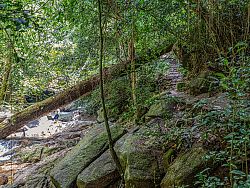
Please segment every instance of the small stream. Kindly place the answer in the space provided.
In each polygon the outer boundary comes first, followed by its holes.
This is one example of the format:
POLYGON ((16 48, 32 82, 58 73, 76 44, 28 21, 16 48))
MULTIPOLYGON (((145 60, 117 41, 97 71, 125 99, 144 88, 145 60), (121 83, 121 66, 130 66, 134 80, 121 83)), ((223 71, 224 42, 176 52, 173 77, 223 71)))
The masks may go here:
MULTIPOLYGON (((56 133, 60 132, 65 128, 69 126, 73 125, 79 122, 79 110, 73 110, 75 111, 59 112, 58 111, 59 116, 57 120, 52 120, 56 113, 54 112, 46 116, 44 116, 36 120, 32 121, 17 132, 9 136, 10 140, 0 140, 0 164, 7 161, 11 159, 11 157, 13 154, 11 151, 15 148, 19 146, 20 146, 21 142, 20 140, 11 140, 12 137, 18 138, 23 137, 31 137, 42 138, 46 138, 56 133)), ((12 114, 7 114, 4 112, 0 112, 0 116, 2 117, 6 116, 8 117, 12 114)))
POLYGON ((0 163, 5 161, 10 160, 12 154, 11 153, 7 153, 12 149, 13 149, 18 146, 19 146, 20 142, 15 140, 7 140, 9 141, 4 140, 0 140, 0 163))

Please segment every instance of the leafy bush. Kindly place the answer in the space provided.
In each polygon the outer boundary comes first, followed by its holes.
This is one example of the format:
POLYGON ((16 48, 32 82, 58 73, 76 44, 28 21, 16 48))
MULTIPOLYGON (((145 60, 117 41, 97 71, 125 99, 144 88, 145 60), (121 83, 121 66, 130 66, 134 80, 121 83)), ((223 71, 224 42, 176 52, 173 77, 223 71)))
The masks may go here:
MULTIPOLYGON (((223 140, 219 151, 210 152, 209 156, 206 156, 210 159, 212 158, 216 162, 222 163, 229 173, 228 176, 228 180, 221 180, 216 177, 209 175, 208 170, 203 171, 197 175, 198 180, 197 183, 203 187, 219 187, 223 185, 233 187, 249 187, 249 165, 250 157, 249 159, 250 141, 250 132, 249 125, 250 121, 249 117, 250 111, 249 93, 250 79, 249 77, 250 73, 249 64, 250 66, 249 56, 245 53, 245 46, 243 42, 235 46, 234 49, 239 49, 235 55, 236 58, 226 59, 225 58, 221 59, 221 62, 229 72, 217 74, 220 79, 220 84, 222 91, 226 92, 226 96, 228 100, 228 105, 225 105, 225 109, 216 109, 208 111, 202 111, 196 118, 201 126, 204 126, 206 133, 212 133, 223 140)), ((201 109, 202 106, 207 106, 207 101, 201 101, 195 107, 201 109)))

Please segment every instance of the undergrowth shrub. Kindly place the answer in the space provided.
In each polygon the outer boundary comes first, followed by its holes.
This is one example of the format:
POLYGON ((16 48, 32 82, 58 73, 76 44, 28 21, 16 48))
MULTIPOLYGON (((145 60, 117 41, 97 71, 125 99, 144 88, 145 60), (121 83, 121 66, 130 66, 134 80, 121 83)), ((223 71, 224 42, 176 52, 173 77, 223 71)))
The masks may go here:
MULTIPOLYGON (((220 81, 221 91, 225 92, 228 102, 224 109, 215 109, 211 111, 203 111, 196 117, 200 125, 204 127, 206 131, 204 134, 214 134, 219 140, 221 147, 216 150, 216 149, 207 156, 208 159, 213 158, 215 162, 219 162, 225 168, 224 173, 224 179, 221 178, 210 173, 209 169, 206 169, 198 174, 197 175, 197 185, 204 187, 228 187, 243 188, 250 187, 250 175, 249 177, 250 168, 249 164, 250 160, 250 117, 249 119, 250 109, 249 91, 250 83, 250 58, 246 53, 246 44, 241 43, 236 45, 234 48, 238 49, 234 55, 235 58, 228 59, 222 58, 220 63, 225 66, 228 72, 218 74, 220 81), (241 48, 240 46, 245 46, 241 48)), ((196 106, 203 106, 208 105, 203 101, 196 106)), ((209 137, 203 137, 206 139, 209 137)))

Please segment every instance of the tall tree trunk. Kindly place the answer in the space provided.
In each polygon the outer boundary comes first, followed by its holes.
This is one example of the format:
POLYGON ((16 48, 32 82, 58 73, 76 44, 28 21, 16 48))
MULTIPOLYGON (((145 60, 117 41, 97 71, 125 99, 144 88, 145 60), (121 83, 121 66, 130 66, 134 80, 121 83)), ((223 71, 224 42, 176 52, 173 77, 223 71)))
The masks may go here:
POLYGON ((136 101, 136 79, 135 62, 135 30, 135 25, 134 14, 135 8, 133 7, 131 7, 132 14, 131 17, 131 36, 130 40, 128 44, 128 55, 129 59, 131 62, 131 73, 130 78, 131 76, 131 82, 132 98, 133 104, 136 109, 137 104, 136 101))
POLYGON ((4 55, 6 55, 4 68, 4 72, 3 76, 2 85, 0 89, 0 104, 5 100, 11 75, 13 60, 14 60, 13 55, 16 56, 16 52, 15 50, 14 43, 11 38, 11 36, 8 32, 8 31, 4 29, 4 30, 6 37, 7 41, 6 43, 7 53, 4 55))
POLYGON ((100 56, 99 65, 100 73, 99 71, 100 77, 100 91, 103 110, 104 120, 105 125, 108 136, 109 146, 109 148, 112 158, 114 161, 116 165, 116 167, 122 179, 123 179, 123 170, 121 164, 117 155, 114 149, 114 144, 111 133, 110 128, 108 121, 108 118, 106 110, 104 94, 104 90, 103 75, 103 68, 102 64, 103 58, 103 40, 102 21, 102 13, 101 4, 101 0, 98 0, 99 19, 100 40, 100 56))
POLYGON ((130 73, 131 80, 131 84, 132 96, 132 100, 135 107, 136 107, 136 78, 135 63, 134 57, 135 55, 134 40, 133 35, 129 43, 129 49, 128 47, 129 51, 129 59, 131 63, 131 75, 130 73))
POLYGON ((10 78, 12 66, 12 63, 11 58, 7 57, 6 56, 5 61, 4 72, 2 81, 2 85, 0 91, 0 103, 1 103, 5 100, 7 89, 8 91, 8 85, 10 78))
MULTIPOLYGON (((20 112, 14 114, 14 115, 0 123, 0 139, 6 138, 6 137, 15 132, 29 122, 42 116, 48 114, 48 113, 66 105, 82 97, 87 96, 99 85, 100 81, 100 75, 95 75, 90 78, 86 80, 81 81, 77 84, 56 95, 49 98, 43 101, 37 103, 27 108, 20 112)), ((111 80, 125 75, 130 68, 130 61, 125 61, 103 70, 103 77, 105 81, 111 80)), ((139 67, 144 64, 145 64, 158 57, 172 50, 173 44, 168 45, 168 46, 149 56, 143 57, 139 57, 135 58, 136 66, 135 68, 139 67)))

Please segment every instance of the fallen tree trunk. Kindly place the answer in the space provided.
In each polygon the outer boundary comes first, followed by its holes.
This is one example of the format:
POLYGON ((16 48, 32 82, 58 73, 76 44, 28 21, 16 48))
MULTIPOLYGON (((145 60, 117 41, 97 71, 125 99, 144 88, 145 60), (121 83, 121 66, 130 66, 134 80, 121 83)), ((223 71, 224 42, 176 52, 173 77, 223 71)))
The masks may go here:
MULTIPOLYGON (((2 122, 0 122, 0 139, 3 139, 15 132, 29 122, 33 120, 43 116, 50 112, 55 110, 72 102, 82 97, 89 95, 91 91, 92 91, 100 84, 100 79, 99 75, 95 75, 87 80, 82 81, 60 93, 45 100, 37 103, 27 108, 22 111, 17 113, 6 119, 2 122)), ((119 77, 125 73, 130 69, 130 61, 127 61, 117 64, 103 70, 103 76, 105 81, 107 81, 119 77)), ((142 65, 157 57, 159 57, 164 54, 171 51, 173 44, 171 44, 159 52, 150 54, 145 57, 138 57, 135 59, 137 67, 142 65)))

